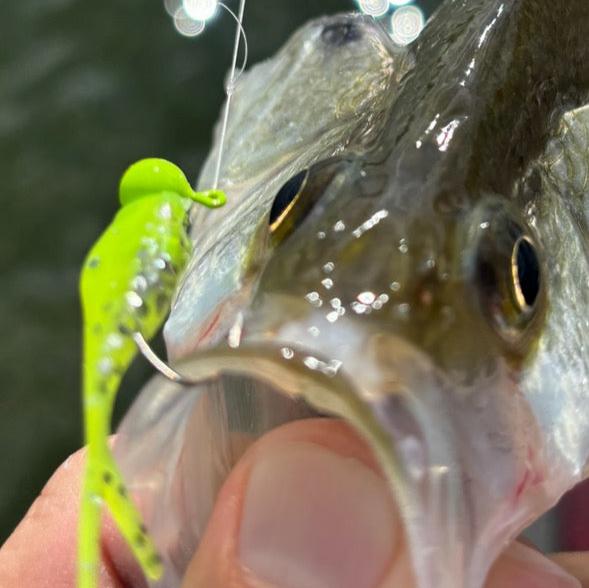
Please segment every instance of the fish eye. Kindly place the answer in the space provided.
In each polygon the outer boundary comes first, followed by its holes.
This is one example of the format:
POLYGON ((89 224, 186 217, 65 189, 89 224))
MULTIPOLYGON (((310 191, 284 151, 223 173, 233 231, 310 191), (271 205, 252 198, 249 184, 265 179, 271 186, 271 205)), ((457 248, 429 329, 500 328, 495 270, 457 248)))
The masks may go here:
POLYGON ((487 210, 483 215, 481 224, 477 223, 481 228, 477 241, 473 279, 481 310, 488 320, 496 333, 514 350, 523 350, 535 330, 544 313, 546 292, 543 281, 543 263, 537 242, 523 222, 514 218, 509 212, 499 209, 487 210))
POLYGON ((523 312, 531 312, 537 302, 540 292, 540 263, 537 255, 535 246, 529 237, 525 236, 521 236, 516 242, 513 249, 512 260, 512 279, 515 299, 523 312))
POLYGON ((272 204, 268 219, 270 235, 272 244, 276 246, 286 240, 305 220, 318 203, 330 189, 331 184, 338 175, 345 170, 349 162, 341 159, 328 159, 298 173, 288 180, 277 193, 272 204))
POLYGON ((300 196, 306 182, 308 175, 308 170, 304 170, 287 181, 278 192, 273 202, 269 217, 270 233, 275 233, 282 225, 295 205, 297 200, 300 196))

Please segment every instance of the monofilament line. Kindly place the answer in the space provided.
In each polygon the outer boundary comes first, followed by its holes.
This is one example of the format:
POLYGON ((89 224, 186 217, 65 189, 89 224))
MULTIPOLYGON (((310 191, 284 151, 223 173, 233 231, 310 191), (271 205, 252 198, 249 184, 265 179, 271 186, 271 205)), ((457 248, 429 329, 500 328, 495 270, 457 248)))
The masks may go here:
POLYGON ((246 0, 240 0, 239 10, 237 18, 237 23, 232 62, 229 79, 226 90, 227 98, 225 105, 222 122, 220 140, 213 185, 214 190, 218 189, 223 155, 232 97, 234 91, 237 62, 240 40, 243 34, 245 43, 245 35, 243 32, 243 19, 246 0))

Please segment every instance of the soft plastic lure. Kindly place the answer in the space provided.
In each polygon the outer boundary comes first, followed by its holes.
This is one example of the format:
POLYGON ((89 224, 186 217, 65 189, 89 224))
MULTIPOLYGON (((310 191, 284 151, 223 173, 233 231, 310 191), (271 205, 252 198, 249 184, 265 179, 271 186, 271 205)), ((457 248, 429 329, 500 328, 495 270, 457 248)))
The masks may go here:
POLYGON ((121 380, 138 351, 134 337, 139 334, 147 341, 156 334, 168 312, 175 287, 191 253, 191 242, 188 236, 189 212, 193 201, 212 208, 222 206, 226 199, 222 191, 195 192, 180 169, 170 162, 159 159, 145 159, 134 164, 124 173, 119 190, 121 208, 110 225, 91 249, 83 265, 80 285, 84 319, 83 399, 87 450, 87 461, 82 499, 79 533, 79 588, 97 587, 101 510, 104 502, 147 577, 157 579, 162 573, 161 560, 136 508, 129 497, 108 445, 112 409, 121 380))

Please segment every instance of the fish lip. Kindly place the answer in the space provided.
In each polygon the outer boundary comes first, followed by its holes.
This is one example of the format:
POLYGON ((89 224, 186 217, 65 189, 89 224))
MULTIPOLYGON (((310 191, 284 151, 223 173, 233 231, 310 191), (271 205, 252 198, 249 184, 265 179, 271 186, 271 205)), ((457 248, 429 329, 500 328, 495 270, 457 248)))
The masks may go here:
POLYGON ((398 485, 410 478, 410 473, 395 453, 395 445, 401 438, 395 438, 392 430, 386 430, 393 422, 387 417, 393 403, 398 415, 404 415, 403 435, 419 435, 419 425, 414 417, 411 399, 407 391, 411 384, 402 378, 386 378, 386 393, 381 394, 371 388, 372 384, 347 372, 341 362, 328 358, 325 354, 311 348, 288 343, 252 341, 233 348, 224 345, 199 349, 190 356, 173 365, 187 382, 198 384, 213 381, 226 376, 240 376, 265 384, 277 392, 294 400, 303 400, 313 409, 321 414, 329 414, 346 420, 368 438, 376 452, 380 452, 386 475, 399 492, 406 491, 398 485))

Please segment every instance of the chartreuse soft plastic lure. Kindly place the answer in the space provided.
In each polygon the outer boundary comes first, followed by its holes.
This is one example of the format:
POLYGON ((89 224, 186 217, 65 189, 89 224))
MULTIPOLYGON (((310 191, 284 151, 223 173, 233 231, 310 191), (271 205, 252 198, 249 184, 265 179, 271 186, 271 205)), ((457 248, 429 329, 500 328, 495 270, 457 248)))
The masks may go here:
POLYGON ((84 320, 83 400, 87 449, 87 461, 82 499, 79 533, 79 588, 93 588, 97 587, 98 575, 101 505, 106 504, 116 524, 148 577, 155 580, 162 574, 162 563, 137 509, 129 497, 108 445, 112 409, 121 380, 138 351, 133 337, 138 334, 148 341, 157 332, 168 312, 177 281, 190 255, 191 243, 187 232, 190 208, 194 201, 209 207, 219 207, 225 203, 225 194, 219 191, 195 192, 180 169, 170 162, 159 159, 144 159, 131 166, 121 180, 119 193, 121 208, 110 225, 89 252, 82 269, 80 286, 84 320))

